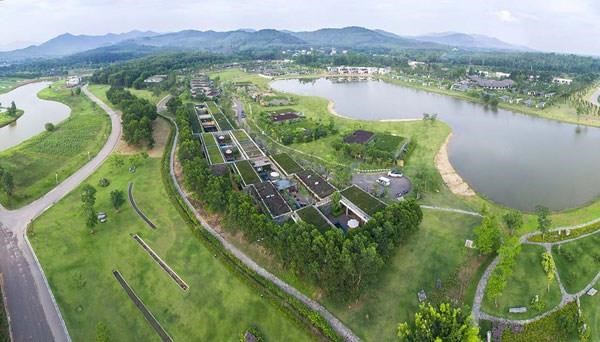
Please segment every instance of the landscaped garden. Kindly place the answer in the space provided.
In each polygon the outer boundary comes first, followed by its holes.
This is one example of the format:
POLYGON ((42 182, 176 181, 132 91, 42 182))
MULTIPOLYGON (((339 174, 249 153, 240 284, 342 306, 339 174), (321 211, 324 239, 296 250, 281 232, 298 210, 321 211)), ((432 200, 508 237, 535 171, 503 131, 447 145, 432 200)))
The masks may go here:
POLYGON ((259 183, 261 182, 261 180, 256 172, 248 160, 243 160, 235 163, 235 167, 237 168, 244 184, 247 185, 259 183))
POLYGON ((225 161, 224 160, 219 147, 216 145, 207 145, 206 148, 208 155, 211 164, 217 164, 222 163, 225 161))
POLYGON ((497 303, 486 297, 483 302, 483 310, 488 313, 498 317, 503 317, 515 319, 525 319, 533 317, 543 313, 553 308, 561 302, 561 295, 557 279, 553 279, 549 284, 542 265, 542 254, 544 251, 544 247, 533 245, 523 245, 519 254, 516 259, 512 275, 508 280, 504 290, 497 300, 497 303), (523 313, 509 313, 509 308, 521 308, 522 306, 528 309, 523 313))
POLYGON ((307 206, 301 209, 296 212, 301 219, 307 223, 311 224, 321 231, 325 231, 332 228, 332 227, 323 216, 319 212, 315 207, 311 205, 312 206, 307 206))
POLYGON ((342 191, 341 190, 341 195, 349 200, 356 205, 366 213, 371 216, 377 212, 385 208, 385 204, 371 195, 354 185, 342 191))
POLYGON ((281 153, 270 156, 284 172, 288 175, 290 175, 303 170, 301 166, 286 153, 281 153))
POLYGON ((210 111, 213 117, 217 122, 219 126, 222 131, 228 130, 232 130, 234 128, 232 125, 214 101, 208 101, 207 104, 210 111))
POLYGON ((62 102, 71 108, 71 114, 70 118, 57 125, 53 131, 46 131, 10 149, 0 152, 0 165, 13 174, 15 187, 13 194, 9 199, 4 193, 0 193, 0 201, 6 208, 14 208, 19 207, 43 195, 78 169, 99 151, 104 144, 110 132, 110 121, 106 113, 84 95, 71 95, 70 89, 64 88, 61 82, 41 91, 39 95, 42 99, 62 102))
POLYGON ((95 186, 101 177, 109 179, 111 184, 105 188, 99 187, 96 194, 96 209, 107 213, 109 221, 97 225, 92 233, 86 228, 83 216, 77 214, 81 206, 81 186, 71 193, 33 223, 29 232, 30 239, 43 267, 73 340, 82 341, 94 340, 99 327, 107 329, 111 340, 133 341, 138 340, 158 340, 158 337, 113 276, 113 270, 118 269, 145 305, 174 340, 223 341, 238 340, 239 334, 254 325, 270 340, 306 341, 310 339, 305 330, 293 323, 254 288, 236 276, 195 237, 168 198, 161 176, 161 160, 150 158, 140 164, 135 173, 128 173, 127 166, 119 167, 106 163, 85 182, 95 186), (150 230, 129 205, 116 210, 112 206, 110 192, 114 190, 126 191, 128 182, 135 182, 137 204, 157 225, 157 230, 150 230), (167 264, 190 285, 189 291, 183 291, 131 237, 135 234, 140 235, 167 264))
POLYGON ((600 272, 600 234, 596 234, 585 238, 571 242, 553 246, 552 253, 556 262, 556 266, 559 272, 561 280, 568 293, 575 293, 581 291, 600 272))

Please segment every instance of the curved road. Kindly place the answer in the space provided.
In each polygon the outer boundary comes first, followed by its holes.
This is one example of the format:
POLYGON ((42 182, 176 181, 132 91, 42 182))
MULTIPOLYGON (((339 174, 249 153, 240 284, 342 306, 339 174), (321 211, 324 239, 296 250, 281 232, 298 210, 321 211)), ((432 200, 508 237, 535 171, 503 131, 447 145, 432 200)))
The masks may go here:
POLYGON ((74 189, 97 169, 111 153, 119 142, 121 134, 120 115, 109 107, 88 91, 87 87, 83 87, 83 93, 102 108, 110 116, 112 128, 109 138, 97 155, 80 169, 44 196, 28 205, 13 211, 9 211, 0 206, 0 272, 3 276, 4 282, 3 290, 5 295, 13 341, 71 341, 68 332, 43 271, 40 266, 26 236, 26 229, 28 224, 74 189))
MULTIPOLYGON (((223 237, 200 215, 189 201, 185 193, 180 186, 175 175, 174 165, 176 149, 179 135, 179 130, 174 120, 169 118, 175 127, 176 131, 170 153, 170 174, 177 191, 188 207, 194 214, 203 227, 221 243, 225 248, 250 269, 271 282, 285 292, 293 296, 298 300, 311 309, 319 313, 345 341, 360 341, 360 338, 356 335, 336 317, 320 304, 306 296, 292 286, 288 284, 259 265, 235 246, 229 242, 223 237)), ((159 112, 161 108, 161 103, 168 101, 166 97, 158 106, 159 112)))
POLYGON ((597 106, 600 106, 599 98, 600 96, 600 87, 595 90, 595 91, 591 96, 589 100, 591 103, 597 106))

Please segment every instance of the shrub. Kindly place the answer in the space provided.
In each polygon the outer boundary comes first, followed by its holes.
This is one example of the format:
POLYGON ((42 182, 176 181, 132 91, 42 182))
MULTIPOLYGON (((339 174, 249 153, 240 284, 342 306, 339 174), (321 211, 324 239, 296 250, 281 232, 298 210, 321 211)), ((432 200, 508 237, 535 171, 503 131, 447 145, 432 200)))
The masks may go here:
POLYGON ((56 127, 55 126, 53 123, 49 122, 45 124, 45 130, 49 132, 50 132, 54 131, 56 127))
POLYGON ((110 181, 106 178, 101 178, 98 183, 99 186, 102 187, 106 187, 110 185, 110 181))

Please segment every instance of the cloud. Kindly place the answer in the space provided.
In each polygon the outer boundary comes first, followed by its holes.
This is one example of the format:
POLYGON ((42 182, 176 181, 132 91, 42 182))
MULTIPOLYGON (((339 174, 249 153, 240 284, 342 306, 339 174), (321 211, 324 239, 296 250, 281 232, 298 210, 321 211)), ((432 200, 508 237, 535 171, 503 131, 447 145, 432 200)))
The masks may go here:
POLYGON ((505 9, 497 12, 496 13, 497 18, 501 21, 506 22, 513 22, 517 21, 517 18, 509 11, 505 9))

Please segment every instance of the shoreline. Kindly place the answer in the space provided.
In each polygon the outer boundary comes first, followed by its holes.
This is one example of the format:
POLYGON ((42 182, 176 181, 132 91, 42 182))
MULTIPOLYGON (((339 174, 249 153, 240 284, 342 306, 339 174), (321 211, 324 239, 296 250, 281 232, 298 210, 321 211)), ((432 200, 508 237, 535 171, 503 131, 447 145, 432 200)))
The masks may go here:
MULTIPOLYGON (((17 110, 17 112, 16 116, 11 118, 12 119, 4 122, 0 122, 0 128, 10 125, 16 122, 24 113, 24 111, 22 110, 17 110)), ((0 117, 3 116, 8 116, 8 114, 6 113, 0 113, 0 117)))
POLYGON ((462 178, 453 167, 449 160, 447 148, 453 134, 450 133, 440 148, 439 152, 436 154, 434 162, 437 169, 446 185, 453 194, 464 197, 472 197, 476 196, 475 191, 462 178))
POLYGON ((333 100, 327 99, 328 100, 328 104, 327 108, 330 114, 345 119, 359 121, 385 122, 411 122, 418 121, 422 120, 418 118, 405 118, 391 119, 369 120, 363 120, 345 116, 340 114, 335 110, 334 105, 335 107, 335 103, 333 100))

